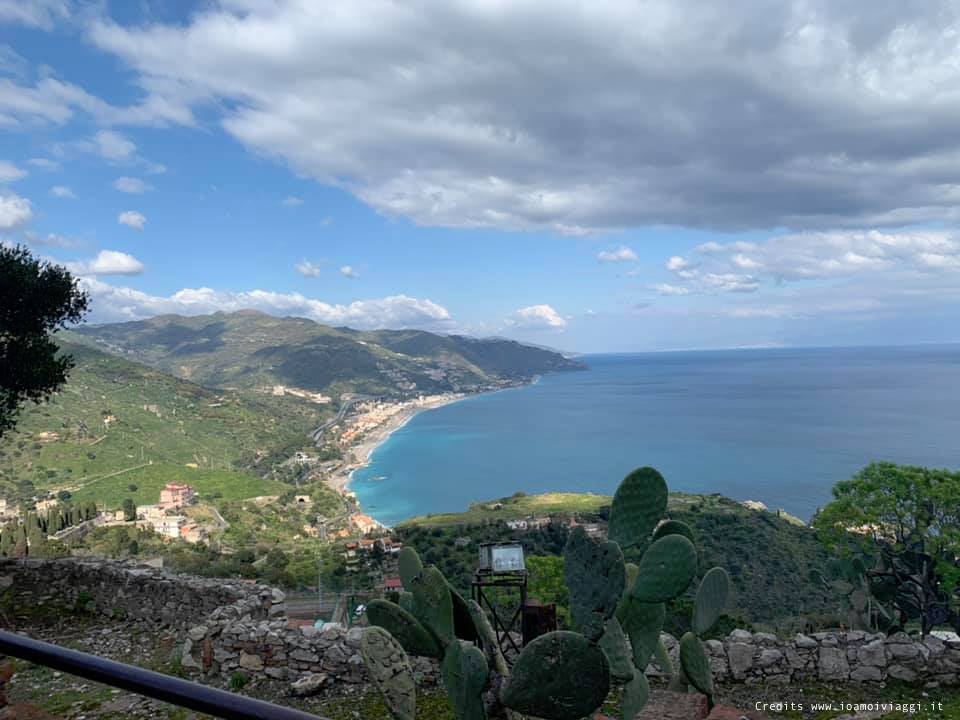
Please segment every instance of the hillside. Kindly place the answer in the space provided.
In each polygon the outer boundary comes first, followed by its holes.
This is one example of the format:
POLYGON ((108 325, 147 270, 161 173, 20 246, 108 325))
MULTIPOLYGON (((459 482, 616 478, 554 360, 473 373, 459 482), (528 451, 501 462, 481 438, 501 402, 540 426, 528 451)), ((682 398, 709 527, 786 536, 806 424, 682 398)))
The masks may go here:
POLYGON ((117 505, 127 496, 139 503, 155 502, 160 487, 171 480, 187 480, 202 493, 219 493, 226 499, 268 494, 286 486, 260 478, 273 464, 309 442, 307 432, 332 414, 332 408, 289 397, 278 398, 263 394, 213 391, 134 362, 83 346, 62 342, 62 350, 73 354, 77 364, 64 388, 47 404, 25 406, 16 430, 0 440, 0 496, 13 500, 29 498, 38 490, 67 488, 79 497, 117 505), (132 494, 129 485, 138 486, 132 494))
POLYGON ((502 339, 479 340, 457 336, 443 336, 421 331, 388 331, 362 332, 344 328, 331 328, 303 318, 277 318, 253 310, 191 317, 168 315, 137 322, 83 326, 70 333, 78 340, 208 387, 263 388, 279 384, 337 396, 344 392, 394 396, 414 392, 430 393, 466 390, 500 380, 519 380, 546 372, 581 368, 580 364, 561 355, 502 339))
MULTIPOLYGON (((728 569, 737 595, 727 612, 745 622, 784 630, 784 619, 803 617, 817 625, 818 619, 834 611, 837 603, 808 581, 810 567, 823 568, 828 556, 812 530, 795 524, 769 512, 751 510, 734 501, 716 495, 702 496, 670 493, 668 515, 685 522, 695 531, 703 571, 717 564, 728 569)), ((427 516, 405 522, 397 528, 404 540, 417 548, 427 562, 435 562, 453 583, 467 592, 476 563, 477 541, 520 540, 528 555, 559 555, 566 540, 566 528, 555 523, 538 530, 516 531, 507 527, 506 520, 574 513, 604 523, 609 512, 610 496, 554 493, 535 496, 522 495, 474 505, 465 513, 427 516), (471 544, 459 546, 454 542, 457 537, 471 537, 471 544)), ((682 614, 688 611, 683 601, 675 609, 682 614)))

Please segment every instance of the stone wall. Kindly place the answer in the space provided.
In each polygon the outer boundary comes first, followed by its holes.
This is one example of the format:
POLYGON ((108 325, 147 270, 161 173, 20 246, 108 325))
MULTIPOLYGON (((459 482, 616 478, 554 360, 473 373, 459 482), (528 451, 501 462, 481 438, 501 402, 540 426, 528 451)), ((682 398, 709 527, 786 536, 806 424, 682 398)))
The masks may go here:
MULTIPOLYGON (((308 625, 293 628, 285 617, 257 620, 238 614, 232 605, 214 611, 205 622, 188 630, 182 647, 181 666, 193 674, 228 676, 238 672, 259 673, 278 680, 302 678, 301 685, 294 684, 294 690, 307 694, 328 683, 341 682, 353 684, 366 682, 366 671, 359 650, 363 627, 348 629, 331 624, 322 629, 308 625)), ((435 662, 419 658, 410 658, 419 684, 436 684, 439 669, 435 662)))
POLYGON ((133 621, 149 626, 184 630, 201 622, 219 607, 235 604, 241 615, 253 618, 264 618, 283 614, 282 595, 279 604, 270 587, 234 581, 173 575, 152 567, 97 559, 67 558, 54 560, 30 559, 0 559, 0 590, 8 600, 25 607, 46 606, 73 608, 82 600, 91 611, 108 618, 133 621))
MULTIPOLYGON (((903 633, 888 636, 857 631, 815 633, 811 635, 799 634, 788 640, 782 640, 771 634, 734 630, 725 640, 707 640, 706 645, 715 677, 719 682, 740 682, 748 684, 783 685, 813 681, 848 682, 884 682, 892 679, 932 685, 957 685, 960 668, 960 637, 953 633, 939 633, 929 636, 922 642, 903 633)), ((677 641, 669 636, 663 636, 674 660, 678 655, 677 641)), ((648 674, 657 674, 657 667, 648 668, 648 674)))
MULTIPOLYGON (((279 680, 294 680, 294 692, 310 693, 329 683, 362 683, 367 676, 358 650, 362 629, 294 627, 286 617, 283 592, 263 585, 172 575, 159 570, 125 563, 70 558, 62 560, 0 560, 0 594, 18 604, 74 606, 83 592, 91 599, 96 612, 104 616, 177 631, 181 640, 181 666, 192 675, 228 677, 237 672, 253 673, 279 680)), ((928 685, 956 685, 960 680, 960 637, 952 633, 927 637, 923 642, 901 633, 888 637, 855 631, 815 633, 782 640, 771 634, 734 630, 726 639, 705 642, 715 677, 719 682, 773 685, 784 685, 814 681, 847 682, 882 682, 893 679, 928 685)), ((435 661, 412 659, 419 683, 436 684, 438 673, 435 661)), ((676 639, 664 633, 663 640, 676 666, 679 650, 676 639)), ((651 678, 662 674, 654 663, 646 669, 651 678)))

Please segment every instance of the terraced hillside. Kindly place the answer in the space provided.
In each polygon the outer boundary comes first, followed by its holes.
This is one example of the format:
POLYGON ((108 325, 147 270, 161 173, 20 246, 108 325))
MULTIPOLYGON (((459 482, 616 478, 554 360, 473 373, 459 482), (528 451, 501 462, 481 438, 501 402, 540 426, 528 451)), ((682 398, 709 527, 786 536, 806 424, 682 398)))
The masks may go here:
POLYGON ((226 391, 217 392, 142 365, 85 346, 63 343, 63 351, 73 353, 77 364, 64 388, 48 404, 25 406, 17 429, 0 440, 0 495, 12 501, 28 498, 41 489, 67 489, 81 499, 93 499, 116 507, 127 496, 139 503, 155 502, 164 482, 186 480, 202 494, 219 494, 226 499, 263 495, 288 487, 262 477, 274 463, 309 443, 307 432, 333 413, 333 409, 288 396, 280 398, 264 394, 226 391))

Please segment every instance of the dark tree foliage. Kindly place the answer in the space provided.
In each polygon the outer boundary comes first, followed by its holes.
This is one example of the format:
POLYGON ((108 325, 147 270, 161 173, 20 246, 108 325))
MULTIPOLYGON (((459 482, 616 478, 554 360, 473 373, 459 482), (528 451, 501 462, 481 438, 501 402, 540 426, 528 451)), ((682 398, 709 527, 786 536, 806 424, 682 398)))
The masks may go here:
POLYGON ((51 335, 70 323, 78 323, 88 310, 89 296, 78 287, 78 282, 65 268, 33 258, 28 249, 22 246, 10 247, 0 246, 0 436, 13 427, 19 411, 25 401, 41 402, 61 387, 74 364, 71 355, 58 355, 58 347, 51 335))

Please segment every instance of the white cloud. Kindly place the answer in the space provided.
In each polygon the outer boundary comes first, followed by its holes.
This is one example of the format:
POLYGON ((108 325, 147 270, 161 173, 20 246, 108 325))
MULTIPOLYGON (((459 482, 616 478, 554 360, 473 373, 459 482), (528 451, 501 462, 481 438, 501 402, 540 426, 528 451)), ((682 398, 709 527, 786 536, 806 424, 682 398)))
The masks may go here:
POLYGON ((123 176, 114 181, 113 187, 120 192, 132 194, 141 194, 153 188, 139 178, 135 178, 123 176))
POLYGON ((669 283, 660 283, 652 286, 652 288, 660 294, 667 296, 681 296, 690 294, 690 289, 686 287, 668 284, 669 283))
POLYGON ((0 0, 0 23, 14 23, 51 31, 56 21, 69 19, 69 5, 67 0, 0 0))
POLYGON ((295 266, 297 272, 306 277, 319 277, 324 273, 324 269, 321 264, 314 263, 310 261, 304 260, 295 266))
POLYGON ((63 199, 76 197, 72 190, 66 186, 59 185, 51 187, 50 194, 54 197, 63 199))
POLYGON ((690 0, 614 1, 596 4, 585 23, 580 1, 384 3, 379 0, 331 0, 322 12, 304 0, 234 1, 207 5, 184 21, 123 26, 101 18, 90 25, 91 42, 127 62, 146 94, 143 103, 170 122, 193 122, 193 108, 219 113, 223 128, 253 151, 285 161, 299 174, 346 189, 378 210, 425 225, 538 229, 574 234, 654 224, 717 228, 856 227, 960 219, 955 168, 960 157, 960 93, 955 93, 960 7, 956 3, 888 2, 866 15, 852 3, 827 0, 775 4, 750 0, 728 8, 690 0))
POLYGON ((294 207, 302 205, 304 201, 300 198, 295 196, 288 196, 282 200, 281 203, 284 207, 294 207))
POLYGON ((351 265, 345 265, 340 268, 340 273, 345 277, 353 279, 359 277, 358 273, 351 265))
POLYGON ((135 230, 140 231, 144 228, 146 221, 145 216, 139 212, 135 211, 124 211, 118 216, 117 221, 120 224, 125 225, 135 230))
POLYGON ((160 97, 148 97, 142 104, 125 107, 113 106, 76 85, 62 81, 50 75, 48 67, 38 81, 32 85, 20 83, 8 78, 0 79, 0 127, 29 129, 33 125, 63 125, 73 119, 78 110, 84 112, 100 125, 139 125, 163 127, 172 124, 193 125, 194 119, 188 107, 174 105, 160 97))
POLYGON ((527 330, 559 330, 567 327, 567 320, 548 304, 541 304, 518 309, 504 323, 511 328, 527 330))
POLYGON ((0 160, 0 183, 7 183, 16 181, 25 177, 28 173, 10 162, 6 161, 0 160))
POLYGON ((597 256, 598 261, 605 263, 617 263, 638 261, 638 257, 633 250, 625 246, 621 246, 613 251, 601 251, 597 256))
POLYGON ((114 131, 108 130, 101 130, 92 138, 100 155, 107 159, 116 161, 130 159, 134 154, 136 149, 136 145, 124 136, 114 131))
POLYGON ((280 316, 295 315, 307 317, 321 323, 337 326, 348 326, 360 329, 395 328, 421 328, 438 330, 448 328, 452 321, 449 312, 441 306, 427 299, 418 299, 401 294, 377 299, 359 300, 346 304, 330 304, 295 293, 282 293, 260 290, 242 292, 222 291, 206 288, 185 288, 169 296, 154 296, 130 288, 113 286, 94 278, 85 278, 81 281, 93 296, 93 316, 98 321, 108 321, 140 319, 167 313, 190 315, 206 314, 218 311, 230 312, 242 309, 256 309, 280 316))
POLYGON ((53 171, 59 169, 60 166, 58 162, 45 158, 41 158, 31 158, 27 160, 27 164, 47 171, 53 171))
POLYGON ((762 242, 705 243, 696 249, 700 257, 699 264, 688 258, 671 258, 667 265, 689 288, 703 291, 750 292, 758 289, 764 280, 775 283, 838 279, 862 275, 874 280, 891 273, 904 272, 948 272, 960 269, 960 241, 951 233, 940 231, 909 231, 890 233, 875 231, 834 231, 803 233, 777 236, 762 242))
POLYGON ((0 231, 10 231, 22 226, 29 222, 33 216, 31 201, 12 193, 0 193, 0 231))
POLYGON ((126 253, 109 250, 101 250, 93 260, 66 263, 67 269, 76 274, 86 276, 113 275, 140 275, 144 270, 144 265, 134 257, 126 253))

